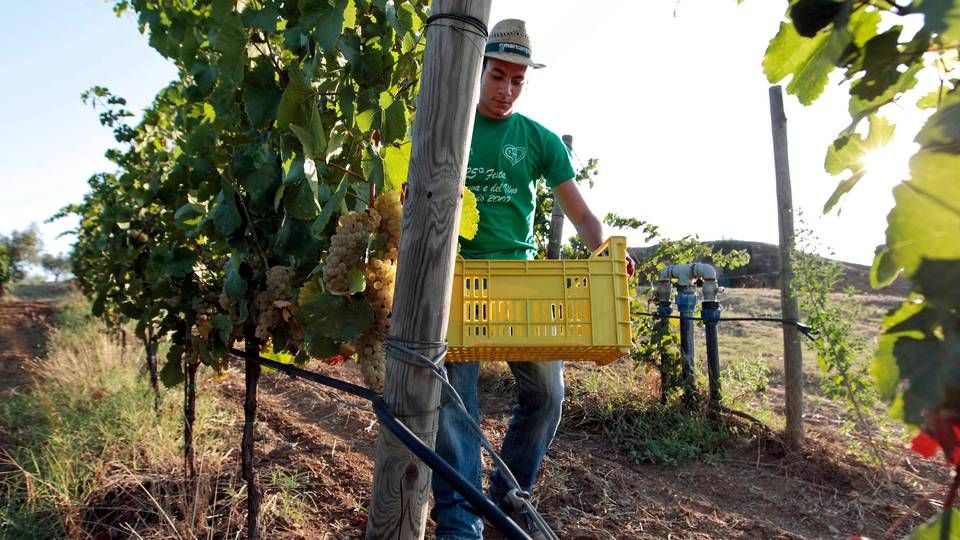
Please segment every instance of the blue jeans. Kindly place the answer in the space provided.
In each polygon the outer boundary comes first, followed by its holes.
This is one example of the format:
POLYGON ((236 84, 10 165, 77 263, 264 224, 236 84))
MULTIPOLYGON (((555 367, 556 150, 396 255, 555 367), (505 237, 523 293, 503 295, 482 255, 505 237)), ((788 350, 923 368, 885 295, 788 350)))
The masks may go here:
MULTIPOLYGON (((555 434, 560 421, 564 391, 562 361, 547 362, 512 362, 508 364, 517 383, 517 399, 500 454, 504 462, 516 478, 522 489, 529 492, 536 480, 542 460, 555 434)), ((482 489, 481 453, 480 440, 460 410, 444 395, 441 401, 436 448, 437 453, 478 489, 482 489)), ((434 474, 432 482, 435 504, 431 514, 436 524, 436 540, 482 540, 483 520, 473 507, 445 481, 434 474)), ((472 417, 479 422, 479 413, 477 385, 480 367, 479 362, 457 363, 446 363, 449 381, 460 395, 472 417)), ((490 475, 490 499, 498 505, 509 490, 508 485, 495 468, 490 475)))

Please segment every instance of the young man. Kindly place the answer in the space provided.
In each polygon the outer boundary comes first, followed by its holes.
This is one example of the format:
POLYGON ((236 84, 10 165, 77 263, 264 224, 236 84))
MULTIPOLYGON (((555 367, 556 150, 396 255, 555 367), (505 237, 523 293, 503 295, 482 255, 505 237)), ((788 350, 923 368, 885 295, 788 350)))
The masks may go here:
MULTIPOLYGON (((602 226, 580 195, 566 147, 557 135, 512 109, 526 82, 527 69, 545 67, 532 61, 529 38, 523 21, 509 18, 494 25, 485 49, 480 91, 465 184, 476 194, 480 217, 479 229, 473 240, 460 239, 461 256, 474 259, 530 259, 537 253, 532 231, 537 180, 542 176, 588 248, 595 249, 602 243, 602 226)), ((562 361, 546 362, 512 362, 508 364, 517 383, 517 400, 500 455, 525 491, 531 491, 544 456, 559 424, 564 391, 562 361)), ((436 451, 465 477, 481 487, 480 442, 461 412, 444 397, 441 406, 436 451)), ((483 520, 463 497, 435 474, 433 484, 435 503, 432 515, 437 524, 437 540, 482 539, 483 520)), ((449 379, 475 420, 479 421, 477 386, 479 362, 446 364, 449 379)), ((491 471, 490 499, 503 507, 509 488, 498 470, 491 471)), ((528 530, 533 538, 543 538, 534 530, 528 530)), ((522 528, 531 524, 520 522, 522 528)))

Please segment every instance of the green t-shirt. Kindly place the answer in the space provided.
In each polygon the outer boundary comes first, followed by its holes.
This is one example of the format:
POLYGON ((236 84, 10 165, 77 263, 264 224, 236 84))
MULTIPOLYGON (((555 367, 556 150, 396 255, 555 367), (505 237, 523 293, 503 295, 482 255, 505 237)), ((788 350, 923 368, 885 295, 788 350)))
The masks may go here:
POLYGON ((542 176, 550 189, 573 178, 575 174, 567 149, 559 137, 538 123, 518 113, 514 113, 502 120, 494 120, 476 113, 465 185, 476 195, 480 219, 478 231, 472 240, 460 239, 461 256, 468 259, 532 259, 537 253, 533 230, 536 183, 542 176))

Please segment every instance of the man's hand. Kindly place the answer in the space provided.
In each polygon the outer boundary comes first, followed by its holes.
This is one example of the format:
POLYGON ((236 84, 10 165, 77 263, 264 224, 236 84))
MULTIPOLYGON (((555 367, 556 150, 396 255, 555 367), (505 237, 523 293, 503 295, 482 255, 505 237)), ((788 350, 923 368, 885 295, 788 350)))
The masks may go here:
POLYGON ((636 270, 636 263, 632 257, 627 252, 626 257, 626 267, 628 278, 632 278, 636 270))

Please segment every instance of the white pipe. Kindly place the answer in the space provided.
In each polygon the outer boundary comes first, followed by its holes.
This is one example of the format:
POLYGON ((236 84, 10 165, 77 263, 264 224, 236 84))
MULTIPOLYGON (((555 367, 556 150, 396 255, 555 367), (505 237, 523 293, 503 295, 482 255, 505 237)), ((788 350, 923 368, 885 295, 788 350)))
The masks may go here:
POLYGON ((671 281, 674 277, 683 285, 688 285, 698 278, 703 280, 703 301, 715 301, 719 288, 717 282, 717 271, 712 265, 701 263, 691 263, 666 266, 661 272, 655 289, 658 300, 664 297, 660 296, 666 291, 665 299, 669 300, 669 289, 671 281))

